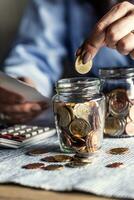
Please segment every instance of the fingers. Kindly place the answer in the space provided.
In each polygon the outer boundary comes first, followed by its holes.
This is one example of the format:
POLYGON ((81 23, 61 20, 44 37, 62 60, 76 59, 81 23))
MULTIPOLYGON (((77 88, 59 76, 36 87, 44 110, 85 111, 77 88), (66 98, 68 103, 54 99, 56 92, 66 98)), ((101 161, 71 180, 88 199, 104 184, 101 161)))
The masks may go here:
POLYGON ((8 90, 1 87, 0 88, 0 102, 4 104, 11 102, 9 103, 11 104, 20 103, 24 102, 24 98, 20 95, 11 91, 8 90))
POLYGON ((132 11, 134 9, 134 5, 128 2, 129 1, 124 1, 124 2, 117 4, 106 14, 102 17, 100 21, 97 23, 96 28, 97 30, 98 28, 99 32, 103 32, 109 25, 120 19, 124 17, 128 14, 128 12, 132 11))
POLYGON ((106 30, 105 42, 107 46, 113 48, 114 45, 120 40, 126 36, 134 30, 134 22, 133 24, 134 18, 134 12, 133 12, 129 15, 128 15, 125 17, 117 21, 108 27, 107 32, 106 30))
POLYGON ((38 102, 40 103, 26 103, 20 104, 8 105, 8 104, 6 105, 0 104, 0 112, 3 113, 9 114, 13 113, 11 114, 15 113, 17 114, 20 113, 34 113, 38 112, 37 113, 42 111, 48 107, 48 105, 47 104, 43 102, 38 102))
POLYGON ((134 34, 133 33, 129 33, 128 35, 123 38, 117 43, 116 47, 119 52, 124 55, 127 55, 133 51, 134 47, 134 34))
POLYGON ((76 56, 81 56, 83 63, 87 60, 87 51, 88 53, 88 59, 90 59, 94 58, 94 57, 101 47, 107 44, 107 45, 113 48, 117 47, 115 45, 119 39, 120 40, 123 36, 124 37, 134 29, 134 27, 132 23, 134 20, 134 18, 133 13, 130 13, 134 8, 134 5, 126 1, 123 2, 118 4, 113 7, 96 25, 91 35, 88 40, 86 40, 82 46, 77 52, 76 56), (129 13, 131 14, 130 15, 128 19, 126 15, 129 13), (120 35, 120 33, 121 29, 122 31, 120 35), (122 25, 125 23, 125 26, 122 25), (132 21, 131 22, 131 23, 128 22, 132 21), (83 58, 85 58, 86 56, 86 59, 83 58), (120 18, 120 22, 119 20, 120 18), (119 22, 119 26, 118 24, 119 22))

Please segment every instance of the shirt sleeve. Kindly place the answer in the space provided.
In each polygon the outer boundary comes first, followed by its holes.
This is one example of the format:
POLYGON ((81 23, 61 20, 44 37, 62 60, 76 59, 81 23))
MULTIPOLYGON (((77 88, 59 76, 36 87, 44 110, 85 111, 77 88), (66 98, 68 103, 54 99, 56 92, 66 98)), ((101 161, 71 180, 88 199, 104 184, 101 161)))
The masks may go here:
POLYGON ((49 0, 31 0, 25 13, 21 24, 17 38, 10 53, 8 58, 6 59, 4 64, 5 68, 5 72, 15 77, 19 76, 23 77, 31 78, 34 83, 39 91, 46 96, 50 96, 52 90, 52 86, 58 79, 62 73, 62 63, 63 59, 66 55, 66 51, 65 42, 66 35, 65 12, 65 8, 64 1, 60 0, 51 1, 49 0))

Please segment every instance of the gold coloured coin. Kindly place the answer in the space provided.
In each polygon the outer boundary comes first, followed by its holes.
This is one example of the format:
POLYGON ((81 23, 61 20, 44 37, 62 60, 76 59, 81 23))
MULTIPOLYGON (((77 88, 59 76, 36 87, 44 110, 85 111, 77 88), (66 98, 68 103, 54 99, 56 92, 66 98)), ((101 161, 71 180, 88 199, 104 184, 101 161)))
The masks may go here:
POLYGON ((71 116, 69 110, 66 108, 68 107, 62 106, 58 108, 57 111, 58 118, 58 122, 61 127, 66 127, 70 124, 71 120, 71 116))
POLYGON ((41 169, 50 171, 61 170, 63 169, 63 165, 49 165, 45 167, 42 167, 41 169))
POLYGON ((94 152, 98 150, 98 140, 97 133, 95 131, 91 131, 91 133, 87 136, 86 141, 86 145, 88 152, 94 152))
POLYGON ((124 124, 122 120, 117 118, 111 117, 111 116, 107 118, 106 117, 105 124, 104 133, 105 135, 114 136, 112 137, 117 136, 121 136, 124 132, 124 124))
POLYGON ((86 64, 83 64, 81 59, 80 56, 78 56, 75 63, 75 68, 77 72, 81 74, 85 74, 89 72, 91 70, 93 62, 91 61, 93 60, 89 60, 86 64))
POLYGON ((72 160, 72 157, 67 155, 54 155, 56 156, 51 156, 43 158, 40 160, 47 162, 68 162, 72 160))
POLYGON ((110 113, 114 116, 121 116, 125 117, 128 113, 128 108, 129 104, 126 91, 125 89, 116 89, 112 91, 111 92, 109 96, 109 109, 110 113))
POLYGON ((80 138, 83 137, 87 136, 91 130, 91 125, 88 123, 83 119, 79 119, 81 118, 77 119, 76 119, 72 121, 69 127, 69 129, 72 135, 79 138, 80 136, 80 138))
POLYGON ((66 164, 65 166, 67 167, 74 168, 78 168, 86 166, 92 163, 82 162, 77 161, 73 161, 71 162, 66 164))
POLYGON ((32 156, 36 156, 41 155, 49 152, 45 151, 47 150, 42 148, 43 149, 38 148, 40 149, 33 149, 27 152, 26 154, 32 156))
POLYGON ((88 103, 78 103, 80 104, 76 104, 73 110, 73 114, 78 118, 80 118, 86 120, 88 122, 89 121, 88 118, 89 114, 90 116, 91 110, 91 106, 90 108, 88 103))
POLYGON ((85 157, 80 157, 76 154, 72 159, 72 161, 80 163, 92 163, 93 159, 92 159, 89 157, 85 158, 87 157, 83 158, 85 157))
POLYGON ((33 169, 38 169, 43 167, 44 165, 44 163, 32 163, 22 166, 22 168, 26 169, 30 169, 28 170, 33 169))
POLYGON ((127 124, 125 128, 126 134, 129 136, 134 136, 134 122, 131 122, 127 123, 127 124))
POLYGON ((134 123, 134 105, 130 108, 129 113, 130 120, 131 119, 134 123))
POLYGON ((108 153, 111 154, 116 155, 120 155, 125 154, 129 152, 129 148, 125 148, 127 147, 123 148, 125 147, 121 147, 117 148, 114 148, 109 150, 108 153))

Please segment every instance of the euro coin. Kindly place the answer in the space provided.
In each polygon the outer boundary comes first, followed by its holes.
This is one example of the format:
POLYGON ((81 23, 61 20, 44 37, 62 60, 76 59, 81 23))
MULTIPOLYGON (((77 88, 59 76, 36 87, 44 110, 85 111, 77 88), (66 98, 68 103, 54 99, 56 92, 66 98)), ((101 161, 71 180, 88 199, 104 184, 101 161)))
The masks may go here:
POLYGON ((80 138, 83 137, 87 136, 91 130, 91 125, 88 123, 83 119, 76 119, 72 121, 69 127, 69 129, 72 135, 79 138, 80 136, 80 138))
POLYGON ((44 163, 32 163, 22 166, 22 168, 27 169, 38 169, 43 167, 44 165, 44 163))
POLYGON ((88 123, 88 116, 89 116, 91 112, 91 108, 90 108, 88 103, 78 103, 80 104, 76 104, 74 108, 73 113, 77 118, 80 118, 86 120, 88 123))
POLYGON ((42 161, 51 162, 68 162, 72 160, 72 157, 67 155, 53 155, 55 156, 51 156, 43 158, 42 157, 42 161))
POLYGON ((131 119, 134 123, 134 105, 130 108, 129 113, 130 120, 131 119))
POLYGON ((130 123, 126 124, 125 130, 127 135, 130 136, 134 136, 134 122, 128 122, 130 123))
POLYGON ((43 149, 33 149, 27 152, 26 154, 32 156, 36 156, 41 155, 49 152, 46 151, 46 149, 41 148, 43 149))
POLYGON ((91 132, 87 137, 86 140, 86 145, 88 152, 94 152, 98 150, 98 138, 96 132, 92 131, 91 132))
POLYGON ((129 104, 127 97, 126 90, 122 89, 117 89, 113 90, 110 94, 109 99, 109 109, 110 113, 114 116, 119 116, 123 117, 127 116, 128 112, 129 104))
POLYGON ((117 137, 121 136, 124 132, 124 122, 120 119, 112 117, 108 117, 105 121, 105 123, 104 134, 107 135, 114 137, 116 136, 117 137))
POLYGON ((85 158, 87 157, 83 158, 85 157, 79 157, 79 153, 78 155, 76 154, 72 159, 72 161, 77 162, 91 163, 92 163, 93 159, 92 159, 89 157, 85 158))
POLYGON ((83 64, 80 56, 78 56, 75 63, 75 68, 77 72, 81 74, 85 74, 89 72, 91 70, 92 66, 93 62, 92 64, 92 60, 90 60, 85 64, 83 64))
POLYGON ((65 166, 67 167, 74 168, 78 168, 86 166, 92 163, 82 162, 77 161, 73 161, 71 162, 66 164, 65 166))
POLYGON ((61 127, 66 127, 70 124, 71 120, 71 116, 69 110, 66 108, 68 107, 62 106, 58 108, 57 111, 58 118, 58 122, 61 127))
POLYGON ((118 148, 114 148, 109 150, 108 153, 111 154, 116 155, 120 155, 125 154, 129 152, 129 149, 128 148, 120 147, 118 148))
POLYGON ((41 168, 41 169, 49 171, 62 170, 63 169, 63 165, 49 165, 47 166, 41 168))
POLYGON ((105 167, 110 168, 120 168, 124 166, 124 164, 120 162, 114 162, 116 163, 112 163, 105 166, 105 167))

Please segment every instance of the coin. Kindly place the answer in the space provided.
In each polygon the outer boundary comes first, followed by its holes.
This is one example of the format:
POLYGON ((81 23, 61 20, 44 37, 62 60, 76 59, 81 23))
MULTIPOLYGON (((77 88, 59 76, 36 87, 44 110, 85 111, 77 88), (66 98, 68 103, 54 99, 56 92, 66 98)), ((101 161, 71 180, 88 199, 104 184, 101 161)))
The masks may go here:
POLYGON ((82 138, 80 137, 85 137, 87 134, 88 136, 88 134, 91 130, 91 125, 88 123, 83 119, 76 119, 72 121, 69 127, 69 129, 72 135, 79 138, 79 137, 82 138))
POLYGON ((51 171, 59 170, 63 169, 63 165, 49 165, 44 167, 43 167, 40 169, 51 171))
POLYGON ((126 121, 127 123, 132 122, 132 121, 129 116, 127 116, 126 121))
POLYGON ((51 156, 43 158, 40 160, 47 162, 68 162, 72 160, 72 157, 67 155, 53 155, 55 156, 51 156))
POLYGON ((93 159, 90 158, 92 157, 86 157, 88 158, 84 157, 79 157, 79 154, 78 154, 74 155, 74 157, 72 159, 72 161, 77 162, 92 163, 93 159))
POLYGON ((49 157, 45 157, 41 159, 41 161, 50 162, 55 162, 55 160, 54 156, 47 156, 49 157))
POLYGON ((46 151, 46 149, 33 149, 29 151, 25 154, 32 156, 36 156, 41 155, 49 152, 46 151))
POLYGON ((111 154, 116 155, 120 155, 125 154, 129 152, 129 148, 125 148, 127 147, 123 148, 125 147, 121 147, 117 148, 114 148, 109 150, 108 153, 111 154))
POLYGON ((88 120, 89 122, 88 117, 91 112, 91 106, 90 108, 88 103, 78 103, 80 104, 76 104, 74 108, 73 113, 77 118, 80 118, 86 120, 88 123, 88 120))
POLYGON ((112 91, 111 92, 109 96, 109 107, 110 113, 114 116, 121 116, 125 117, 128 113, 128 110, 129 104, 127 96, 126 91, 125 89, 116 89, 112 91))
POLYGON ((126 126, 125 128, 126 134, 130 136, 134 136, 134 122, 129 122, 126 126))
POLYGON ((66 167, 75 168, 83 167, 92 163, 82 162, 77 161, 73 161, 71 162, 70 162, 65 165, 66 167))
POLYGON ((104 133, 105 135, 114 136, 112 137, 117 136, 121 136, 124 132, 124 124, 123 120, 116 118, 109 116, 111 117, 106 118, 105 122, 104 133))
POLYGON ((44 165, 44 163, 32 163, 22 166, 22 168, 27 169, 38 169, 43 167, 44 165))
POLYGON ((98 139, 97 135, 95 131, 91 131, 91 133, 87 136, 86 141, 86 145, 88 152, 94 152, 98 150, 98 139))
POLYGON ((78 56, 75 63, 75 68, 77 72, 81 74, 85 74, 89 72, 91 70, 92 66, 93 62, 92 64, 92 60, 90 60, 85 64, 83 64, 80 56, 78 56))
POLYGON ((132 121, 134 121, 134 105, 130 108, 129 112, 129 116, 132 121))
POLYGON ((70 124, 71 120, 71 116, 69 110, 66 108, 68 107, 62 106, 58 108, 57 111, 58 118, 58 122, 61 127, 66 127, 70 124))
POLYGON ((124 166, 124 164, 120 162, 114 162, 116 163, 112 163, 105 166, 105 167, 110 168, 120 168, 124 166))

